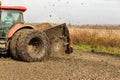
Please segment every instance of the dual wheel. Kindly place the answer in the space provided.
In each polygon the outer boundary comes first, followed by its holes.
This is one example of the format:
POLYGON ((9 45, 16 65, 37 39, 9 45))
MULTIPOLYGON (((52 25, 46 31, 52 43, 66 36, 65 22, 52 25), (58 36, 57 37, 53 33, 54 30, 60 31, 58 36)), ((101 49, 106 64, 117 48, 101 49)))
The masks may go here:
POLYGON ((22 29, 20 30, 14 34, 10 42, 10 51, 13 57, 14 58, 18 60, 20 60, 28 62, 40 61, 44 59, 46 55, 47 57, 49 54, 50 49, 49 44, 50 46, 49 39, 45 33, 40 31, 38 31, 31 29, 22 29))

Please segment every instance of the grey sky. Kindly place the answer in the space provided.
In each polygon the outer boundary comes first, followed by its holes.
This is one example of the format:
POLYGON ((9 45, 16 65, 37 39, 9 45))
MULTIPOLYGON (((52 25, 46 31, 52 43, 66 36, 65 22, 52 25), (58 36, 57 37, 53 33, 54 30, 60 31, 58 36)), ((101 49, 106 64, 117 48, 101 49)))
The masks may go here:
POLYGON ((3 5, 20 5, 25 6, 29 9, 24 13, 25 15, 25 20, 28 22, 50 22, 61 23, 63 22, 75 24, 120 24, 120 0, 1 0, 3 1, 3 5))

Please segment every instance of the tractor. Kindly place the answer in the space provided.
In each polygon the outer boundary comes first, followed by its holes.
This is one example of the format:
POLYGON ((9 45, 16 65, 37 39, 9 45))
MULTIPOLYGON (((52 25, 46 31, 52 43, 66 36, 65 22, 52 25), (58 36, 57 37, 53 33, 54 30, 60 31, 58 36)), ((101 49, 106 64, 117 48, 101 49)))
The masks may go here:
MULTIPOLYGON (((67 27, 65 23, 58 25, 53 25, 49 23, 42 23, 38 25, 33 25, 29 23, 26 23, 24 22, 23 13, 24 12, 27 10, 26 7, 20 6, 1 6, 0 4, 0 54, 11 54, 12 57, 17 60, 28 62, 42 61, 43 60, 46 58, 48 58, 50 54, 55 53, 65 53, 69 54, 73 52, 73 49, 71 43, 69 32, 67 27)), ((1 1, 0 3, 1 5, 1 1)))

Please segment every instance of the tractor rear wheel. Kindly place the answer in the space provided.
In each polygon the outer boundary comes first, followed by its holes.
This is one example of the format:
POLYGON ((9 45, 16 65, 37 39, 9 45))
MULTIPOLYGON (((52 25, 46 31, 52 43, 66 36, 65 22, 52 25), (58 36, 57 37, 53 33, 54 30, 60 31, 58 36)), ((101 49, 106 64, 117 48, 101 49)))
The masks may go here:
POLYGON ((49 50, 48 52, 49 48, 49 40, 47 36, 44 32, 33 30, 28 29, 25 29, 21 30, 19 34, 20 34, 19 37, 18 39, 17 37, 16 49, 18 58, 19 56, 21 60, 29 62, 37 61, 41 61, 42 60, 47 56, 48 56, 49 50))
POLYGON ((20 60, 20 58, 17 53, 17 41, 21 33, 22 32, 24 31, 20 30, 19 31, 15 33, 11 39, 10 44, 10 52, 13 58, 17 60, 20 60))

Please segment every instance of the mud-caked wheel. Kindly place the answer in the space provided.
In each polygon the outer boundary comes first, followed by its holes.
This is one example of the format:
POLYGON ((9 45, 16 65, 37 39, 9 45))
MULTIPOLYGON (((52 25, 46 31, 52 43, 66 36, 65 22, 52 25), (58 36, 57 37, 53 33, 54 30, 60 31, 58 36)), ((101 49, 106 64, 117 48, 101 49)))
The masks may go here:
POLYGON ((47 36, 44 32, 34 30, 24 29, 26 30, 22 30, 18 33, 20 34, 18 38, 17 37, 16 47, 16 49, 15 47, 17 54, 16 52, 17 58, 18 56, 21 60, 29 62, 37 61, 41 61, 42 60, 46 57, 48 56, 49 52, 49 40, 47 36))
POLYGON ((21 33, 22 32, 24 31, 20 30, 19 31, 15 33, 12 37, 10 41, 10 52, 12 57, 17 60, 20 60, 20 58, 17 53, 17 42, 19 37, 21 33))

